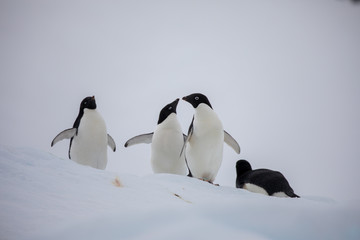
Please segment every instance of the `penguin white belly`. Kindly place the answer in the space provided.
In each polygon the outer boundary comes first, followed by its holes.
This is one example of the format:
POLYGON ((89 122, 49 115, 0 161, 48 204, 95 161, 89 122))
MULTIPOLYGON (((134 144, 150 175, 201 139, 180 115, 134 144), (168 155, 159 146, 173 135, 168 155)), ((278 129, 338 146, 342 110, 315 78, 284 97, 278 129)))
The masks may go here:
POLYGON ((223 152, 224 132, 222 124, 214 111, 206 106, 199 106, 195 114, 193 125, 194 130, 190 140, 186 147, 186 156, 191 172, 193 176, 199 178, 212 182, 214 181, 222 162, 223 152))
POLYGON ((99 113, 95 110, 84 109, 84 114, 80 122, 77 135, 73 139, 71 148, 70 153, 71 159, 82 165, 87 165, 96 168, 101 169, 105 169, 107 164, 107 132, 105 123, 103 119, 99 113))
MULTIPOLYGON (((244 184, 243 188, 251 192, 263 194, 269 196, 268 192, 263 188, 259 186, 249 183, 245 184, 244 184)), ((276 192, 271 195, 271 196, 278 197, 285 197, 285 198, 289 197, 286 193, 282 192, 276 192)))
POLYGON ((285 198, 289 197, 286 193, 282 192, 277 192, 273 194, 270 196, 279 197, 285 197, 285 198))
POLYGON ((263 188, 256 185, 250 183, 246 183, 245 185, 244 183, 243 189, 245 189, 251 192, 263 194, 268 196, 268 195, 267 191, 263 188))
POLYGON ((177 119, 175 114, 170 114, 168 118, 158 125, 153 135, 151 147, 151 162, 152 168, 155 173, 169 173, 182 175, 186 175, 187 171, 184 155, 180 156, 181 150, 184 143, 183 133, 182 132, 181 127, 177 119))

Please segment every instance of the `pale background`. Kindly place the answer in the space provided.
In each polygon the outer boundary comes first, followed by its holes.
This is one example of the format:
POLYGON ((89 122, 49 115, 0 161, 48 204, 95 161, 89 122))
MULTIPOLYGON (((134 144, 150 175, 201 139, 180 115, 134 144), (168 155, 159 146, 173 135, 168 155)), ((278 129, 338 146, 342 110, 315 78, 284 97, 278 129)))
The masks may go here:
MULTIPOLYGON (((220 185, 235 186, 235 162, 239 159, 248 159, 255 168, 267 168, 279 170, 285 175, 297 194, 322 196, 337 199, 360 199, 359 183, 360 139, 360 6, 347 1, 333 0, 286 1, 60 1, 8 1, 0 0, 0 145, 37 148, 67 159, 68 141, 59 142, 54 148, 50 148, 50 142, 61 131, 72 126, 78 112, 80 102, 84 97, 95 95, 99 109, 107 124, 108 130, 115 140, 118 148, 115 153, 109 151, 108 171, 133 174, 141 176, 150 174, 150 145, 139 145, 126 149, 122 146, 129 137, 154 130, 160 109, 169 102, 194 92, 201 92, 207 95, 225 128, 240 144, 242 151, 240 155, 235 154, 228 146, 224 146, 224 159, 216 181, 220 185)), ((194 110, 190 104, 180 101, 177 115, 186 134, 194 110)))

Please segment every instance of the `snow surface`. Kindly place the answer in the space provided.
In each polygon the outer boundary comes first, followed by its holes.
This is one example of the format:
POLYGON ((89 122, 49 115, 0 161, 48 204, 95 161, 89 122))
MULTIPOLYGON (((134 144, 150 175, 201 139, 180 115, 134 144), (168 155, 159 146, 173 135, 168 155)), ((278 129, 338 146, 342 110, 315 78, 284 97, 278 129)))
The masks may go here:
POLYGON ((143 177, 99 170, 77 164, 69 160, 61 159, 49 153, 28 148, 19 148, 0 146, 0 239, 197 239, 348 239, 360 239, 360 207, 357 201, 336 202, 328 198, 303 196, 299 199, 269 197, 230 187, 215 186, 199 180, 182 176, 166 174, 155 174, 143 177), (122 186, 114 183, 117 178, 122 186))

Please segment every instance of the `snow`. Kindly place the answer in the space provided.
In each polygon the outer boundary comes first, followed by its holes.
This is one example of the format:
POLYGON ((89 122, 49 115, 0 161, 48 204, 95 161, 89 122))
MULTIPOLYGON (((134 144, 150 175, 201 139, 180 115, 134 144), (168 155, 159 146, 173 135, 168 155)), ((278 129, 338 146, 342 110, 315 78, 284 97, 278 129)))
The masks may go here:
MULTIPOLYGON (((80 165, 70 160, 65 160, 46 152, 29 148, 20 148, 0 146, 0 239, 193 239, 197 238, 208 239, 360 239, 360 208, 359 201, 337 201, 319 196, 303 196, 299 199, 268 197, 232 187, 215 186, 197 179, 168 174, 153 174, 142 177, 130 174, 99 170, 80 165), (121 185, 115 184, 116 178, 121 185)), ((119 159, 119 161, 127 161, 132 159, 119 159)))

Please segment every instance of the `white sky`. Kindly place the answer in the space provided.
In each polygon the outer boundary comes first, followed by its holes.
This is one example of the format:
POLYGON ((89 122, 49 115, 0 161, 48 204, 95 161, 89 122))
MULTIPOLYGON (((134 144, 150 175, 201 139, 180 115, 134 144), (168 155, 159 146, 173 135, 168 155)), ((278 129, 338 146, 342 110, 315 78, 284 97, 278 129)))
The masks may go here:
MULTIPOLYGON (((360 198, 359 182, 360 138, 360 6, 337 0, 285 1, 75 1, 8 1, 0 0, 0 144, 37 148, 67 159, 68 140, 59 143, 50 149, 50 142, 59 132, 72 126, 77 115, 80 102, 86 96, 95 95, 98 106, 118 147, 117 153, 110 152, 107 170, 138 175, 150 175, 150 145, 139 145, 126 149, 122 146, 129 137, 154 130, 160 109, 167 103, 194 92, 201 92, 205 94, 222 120, 225 128, 240 144, 242 151, 238 157, 228 146, 224 146, 224 160, 216 181, 222 185, 235 186, 235 162, 240 158, 249 160, 255 168, 268 168, 282 171, 298 195, 316 195, 342 199, 360 198)), ((178 107, 178 116, 186 134, 194 109, 182 100, 178 107)))

